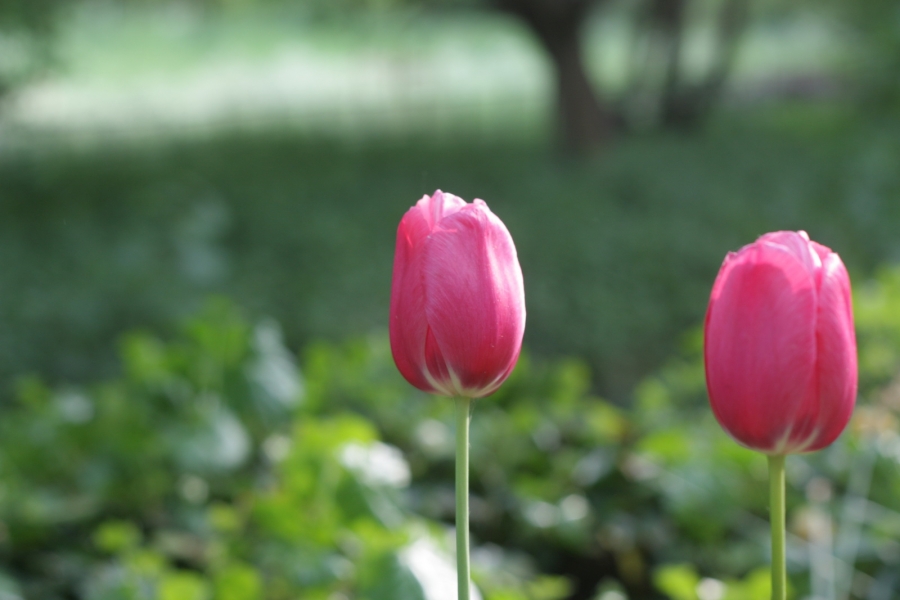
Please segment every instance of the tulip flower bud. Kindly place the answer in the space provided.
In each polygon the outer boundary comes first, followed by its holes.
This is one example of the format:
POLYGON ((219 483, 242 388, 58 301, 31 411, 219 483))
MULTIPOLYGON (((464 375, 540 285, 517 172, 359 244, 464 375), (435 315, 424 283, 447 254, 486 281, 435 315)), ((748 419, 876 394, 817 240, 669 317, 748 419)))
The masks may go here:
POLYGON ((704 353, 707 385, 712 410, 722 427, 741 444, 769 455, 810 452, 831 444, 844 429, 854 408, 857 386, 857 361, 849 276, 839 256, 826 247, 811 241, 805 232, 772 232, 726 257, 713 287, 706 316, 704 353))
POLYGON ((390 335, 393 357, 400 372, 414 386, 430 393, 471 398, 492 394, 510 374, 519 356, 525 326, 525 309, 523 279, 512 238, 504 225, 480 199, 468 204, 458 197, 438 191, 431 197, 425 196, 405 214, 398 227, 390 307, 390 335))

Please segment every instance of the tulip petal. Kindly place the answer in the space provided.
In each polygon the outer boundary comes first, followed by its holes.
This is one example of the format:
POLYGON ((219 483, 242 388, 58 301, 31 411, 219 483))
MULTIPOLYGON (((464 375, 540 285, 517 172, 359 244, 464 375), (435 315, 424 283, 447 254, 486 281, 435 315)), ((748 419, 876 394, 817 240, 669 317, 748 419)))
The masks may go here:
POLYGON ((823 262, 822 283, 819 292, 819 305, 817 329, 817 368, 818 406, 815 414, 809 416, 814 419, 815 429, 799 451, 812 451, 820 449, 832 443, 846 427, 855 404, 858 372, 849 277, 845 268, 837 254, 830 253, 823 262))
POLYGON ((814 275, 808 268, 809 263, 791 247, 769 238, 766 243, 753 244, 728 257, 722 267, 712 293, 705 328, 705 349, 706 373, 711 405, 718 420, 729 433, 746 446, 766 452, 783 452, 791 432, 791 416, 810 399, 815 390, 816 332, 816 295, 814 275))
POLYGON ((421 252, 416 252, 412 246, 413 236, 408 233, 409 223, 405 216, 398 229, 393 272, 389 324, 391 348, 394 359, 399 371, 410 383, 421 390, 433 393, 438 393, 423 374, 425 343, 428 328, 425 316, 425 295, 423 281, 423 257, 421 252))
POLYGON ((425 367, 423 375, 436 390, 443 395, 450 396, 458 395, 453 384, 451 372, 447 365, 443 355, 431 328, 429 327, 426 334, 425 350, 424 354, 425 358, 425 367))
POLYGON ((426 195, 407 211, 401 222, 410 247, 415 248, 429 235, 433 232, 437 225, 443 218, 460 210, 467 205, 465 201, 455 195, 436 190, 432 197, 426 195))
POLYGON ((524 331, 525 316, 523 279, 512 238, 504 225, 479 199, 472 204, 444 217, 424 245, 424 263, 425 311, 428 324, 448 369, 456 394, 479 397, 492 393, 511 370, 518 356, 524 331))
POLYGON ((407 211, 398 227, 392 283, 389 327, 392 352, 398 369, 411 384, 418 388, 431 393, 446 393, 435 387, 434 380, 426 376, 426 340, 428 328, 425 313, 425 297, 423 275, 424 259, 421 246, 442 219, 467 205, 463 200, 451 194, 444 194, 438 189, 431 198, 426 195, 407 211))
POLYGON ((759 239, 757 243, 777 244, 784 247, 800 261, 810 273, 814 273, 820 270, 821 266, 821 259, 819 254, 812 249, 808 234, 804 231, 795 232, 793 231, 778 231, 763 235, 759 239))

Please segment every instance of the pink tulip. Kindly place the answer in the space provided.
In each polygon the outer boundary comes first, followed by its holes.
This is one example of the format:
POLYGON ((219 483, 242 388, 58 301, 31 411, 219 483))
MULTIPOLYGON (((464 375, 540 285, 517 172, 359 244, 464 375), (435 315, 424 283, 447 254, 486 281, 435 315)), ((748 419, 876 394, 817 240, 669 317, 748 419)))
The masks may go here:
POLYGON ((806 232, 777 232, 762 235, 757 241, 726 257, 713 287, 706 317, 704 350, 707 386, 712 409, 721 426, 742 445, 772 455, 808 452, 830 445, 846 427, 855 403, 857 384, 857 362, 849 277, 840 257, 828 248, 810 240, 806 232))
POLYGON ((469 204, 457 197, 437 190, 432 197, 425 196, 405 214, 398 227, 393 274, 390 314, 390 337, 393 356, 400 372, 414 386, 427 392, 458 397, 477 398, 492 394, 510 374, 519 356, 525 326, 525 309, 523 279, 512 238, 504 225, 480 199, 469 204))

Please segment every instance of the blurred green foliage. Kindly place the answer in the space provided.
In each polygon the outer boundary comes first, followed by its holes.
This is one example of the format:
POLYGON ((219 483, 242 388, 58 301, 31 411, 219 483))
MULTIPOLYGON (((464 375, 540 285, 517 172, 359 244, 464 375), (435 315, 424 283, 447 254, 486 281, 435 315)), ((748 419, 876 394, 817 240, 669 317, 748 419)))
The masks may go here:
MULTIPOLYGON (((381 334, 340 344, 316 342, 305 349, 299 370, 274 321, 248 322, 229 301, 212 300, 168 342, 147 332, 127 335, 120 345, 122 375, 91 385, 50 388, 32 376, 19 380, 15 402, 4 409, 0 425, 0 585, 8 598, 112 600, 239 600, 304 598, 435 599, 453 578, 449 529, 453 520, 453 408, 451 400, 431 397, 410 387, 395 371, 386 339, 381 334)), ((661 593, 674 600, 759 600, 767 596, 767 496, 765 458, 735 444, 717 426, 706 403, 699 333, 686 336, 680 352, 638 386, 632 408, 619 408, 591 394, 590 370, 580 361, 537 362, 525 356, 499 393, 476 404, 472 433, 472 518, 475 580, 487 600, 522 600, 652 598, 661 593)), ((874 280, 857 286, 856 301, 861 361, 861 404, 847 433, 827 451, 788 459, 789 572, 797 598, 814 592, 828 572, 839 591, 852 584, 859 598, 878 586, 891 592, 900 558, 900 437, 898 433, 900 350, 900 269, 886 269, 874 280)))
MULTIPOLYGON (((845 60, 846 78, 858 85, 863 108, 869 111, 889 112, 896 115, 900 107, 900 87, 897 76, 900 71, 900 9, 895 2, 888 0, 869 0, 863 3, 850 0, 831 0, 823 5, 830 9, 852 36, 855 52, 845 60)), ((808 3, 817 11, 823 8, 822 3, 808 3)))
MULTIPOLYGON (((900 256, 897 238, 900 145, 894 118, 853 115, 850 104, 788 105, 727 116, 696 137, 649 135, 624 140, 609 154, 579 162, 559 161, 532 140, 396 140, 342 143, 257 133, 91 150, 35 146, 0 160, 0 375, 40 372, 3 389, 0 413, 0 597, 48 600, 357 598, 431 600, 429 582, 452 580, 452 406, 411 389, 395 372, 384 335, 335 343, 385 323, 393 232, 401 213, 421 195, 439 186, 468 198, 483 196, 514 232, 528 284, 529 345, 542 356, 576 354, 585 360, 525 358, 499 394, 478 403, 473 426, 473 526, 475 580, 488 600, 524 600, 645 598, 754 600, 765 596, 767 539, 765 460, 733 443, 718 429, 706 405, 698 334, 674 340, 700 317, 721 256, 769 229, 802 228, 840 252, 855 273, 875 277, 856 286, 862 404, 850 430, 835 446, 814 456, 790 458, 789 469, 790 576, 797 597, 833 588, 860 596, 896 593, 900 548, 900 382, 900 271, 876 265, 900 256), (222 299, 200 306, 215 291, 235 298, 247 314, 222 299), (138 324, 153 330, 126 335, 114 353, 112 339, 138 324), (288 347, 304 346, 300 369, 288 347)), ((897 19, 891 2, 837 3, 861 40, 867 98, 895 108, 897 19)), ((54 12, 46 2, 0 0, 2 43, 35 44, 18 32, 50 33, 54 12)), ((358 2, 319 3, 319 9, 339 13, 358 2)))
POLYGON ((28 80, 51 62, 50 44, 59 7, 66 5, 63 0, 0 0, 0 101, 12 89, 28 80))
MULTIPOLYGON (((129 334, 121 344, 123 376, 91 386, 51 390, 32 377, 20 381, 15 405, 7 410, 0 426, 5 440, 0 475, 2 482, 3 564, 12 597, 153 600, 319 598, 426 599, 451 573, 445 528, 408 510, 409 463, 397 448, 380 442, 375 423, 342 407, 338 399, 347 391, 331 378, 340 374, 322 362, 337 360, 328 347, 310 349, 311 374, 304 383, 273 321, 250 327, 228 302, 211 301, 198 317, 186 323, 177 339, 168 343, 146 333, 129 334)), ((494 555, 516 567, 480 573, 481 585, 499 598, 553 600, 566 594, 565 581, 535 574, 528 562, 498 549, 494 555)), ((400 399, 411 397, 381 351, 375 360, 366 346, 340 350, 338 366, 359 383, 374 369, 383 373, 355 394, 356 403, 400 391, 400 399)))
POLYGON ((0 30, 7 29, 21 28, 39 32, 47 32, 51 27, 55 9, 66 4, 61 0, 0 0, 0 30))

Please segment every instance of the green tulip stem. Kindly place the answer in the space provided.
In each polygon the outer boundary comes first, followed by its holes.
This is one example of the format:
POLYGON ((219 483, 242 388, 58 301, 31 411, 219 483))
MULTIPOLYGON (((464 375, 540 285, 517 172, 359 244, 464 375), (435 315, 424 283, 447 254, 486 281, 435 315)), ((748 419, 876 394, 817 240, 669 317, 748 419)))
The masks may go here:
POLYGON ((469 428, 471 417, 472 399, 460 397, 457 401, 456 426, 456 479, 455 483, 456 497, 456 541, 458 588, 458 600, 469 600, 470 563, 469 546, 469 428))
POLYGON ((770 518, 772 545, 771 567, 772 587, 772 600, 786 600, 786 564, 785 541, 785 455, 777 455, 768 457, 769 467, 770 499, 770 518))

